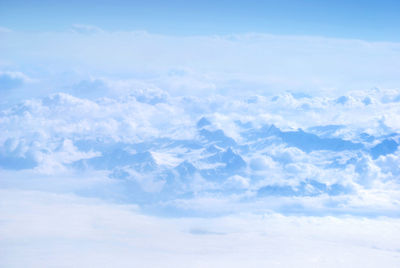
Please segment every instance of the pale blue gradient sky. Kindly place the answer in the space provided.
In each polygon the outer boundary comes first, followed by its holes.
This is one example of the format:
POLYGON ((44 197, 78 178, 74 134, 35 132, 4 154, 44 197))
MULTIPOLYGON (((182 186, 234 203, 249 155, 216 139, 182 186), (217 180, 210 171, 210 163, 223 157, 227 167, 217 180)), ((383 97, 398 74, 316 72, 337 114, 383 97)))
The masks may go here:
POLYGON ((255 32, 275 34, 302 35, 313 35, 340 38, 362 39, 372 41, 399 41, 400 15, 400 2, 394 0, 316 1, 318 0, 248 1, 181 1, 177 0, 169 1, 126 1, 122 0, 110 1, 20 1, 0 0, 0 26, 17 30, 44 31, 64 30, 72 24, 85 24, 96 25, 107 30, 144 30, 156 33, 186 35, 204 35, 255 32))

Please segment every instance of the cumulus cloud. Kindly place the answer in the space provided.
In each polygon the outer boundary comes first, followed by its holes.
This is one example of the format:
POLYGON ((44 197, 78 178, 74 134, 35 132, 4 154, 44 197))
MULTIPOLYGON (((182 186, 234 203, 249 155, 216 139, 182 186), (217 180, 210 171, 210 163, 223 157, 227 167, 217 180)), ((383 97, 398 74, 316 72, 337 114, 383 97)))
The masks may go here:
POLYGON ((177 211, 188 210, 180 204, 198 204, 191 207, 193 213, 206 213, 210 203, 215 202, 213 214, 226 211, 259 210, 291 211, 297 203, 299 211, 319 213, 324 210, 329 213, 352 213, 357 208, 361 214, 392 215, 397 209, 392 204, 400 202, 396 194, 400 189, 396 181, 397 149, 400 137, 396 128, 388 128, 378 116, 397 112, 397 106, 382 100, 386 94, 395 95, 392 90, 381 90, 369 95, 375 100, 373 104, 364 105, 362 101, 366 95, 359 92, 350 92, 347 96, 354 104, 344 105, 335 101, 337 97, 300 97, 287 93, 274 96, 233 97, 215 96, 205 98, 172 96, 158 88, 130 87, 135 82, 125 81, 100 80, 110 88, 114 86, 127 90, 125 95, 108 96, 92 100, 63 93, 54 94, 42 99, 27 100, 2 112, 0 126, 3 131, 0 141, 0 166, 6 170, 30 170, 37 174, 60 176, 64 174, 91 170, 102 171, 119 186, 118 194, 120 199, 125 199, 155 208, 164 202, 166 211, 173 207, 177 211), (371 203, 372 193, 379 189, 381 198, 371 203), (308 102, 309 108, 299 112, 299 107, 308 102), (253 199, 260 199, 263 205, 253 205, 253 199), (364 107, 373 105, 373 112, 364 107), (271 195, 275 202, 269 202, 271 195), (181 199, 183 195, 187 195, 187 199, 181 199))

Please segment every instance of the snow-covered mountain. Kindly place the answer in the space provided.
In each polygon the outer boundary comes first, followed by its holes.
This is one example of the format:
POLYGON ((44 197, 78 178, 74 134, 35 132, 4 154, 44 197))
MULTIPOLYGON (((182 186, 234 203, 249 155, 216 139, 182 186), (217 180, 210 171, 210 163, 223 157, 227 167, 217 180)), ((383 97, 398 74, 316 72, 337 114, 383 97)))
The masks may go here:
MULTIPOLYGON (((175 98, 159 93, 164 101, 146 102, 140 94, 112 99, 105 98, 92 101, 61 93, 44 98, 26 101, 2 112, 1 117, 0 166, 3 171, 30 172, 36 176, 58 174, 80 174, 84 177, 94 172, 101 172, 112 186, 92 186, 105 197, 124 200, 146 206, 160 206, 160 202, 168 207, 206 197, 230 199, 240 207, 260 202, 265 209, 292 211, 324 210, 330 212, 348 213, 355 207, 361 207, 365 213, 377 213, 374 205, 385 206, 381 213, 394 213, 392 202, 398 202, 397 195, 386 195, 386 190, 399 191, 398 175, 400 128, 387 115, 397 116, 398 107, 397 100, 385 101, 385 90, 368 97, 374 101, 365 103, 365 96, 352 97, 326 98, 289 94, 274 96, 254 96, 250 98, 234 99, 219 97, 207 100, 208 105, 204 106, 203 99, 192 99, 191 106, 187 106, 187 98, 175 98), (355 202, 358 196, 378 189, 382 195, 382 204, 372 204, 368 202, 355 202), (372 104, 378 113, 367 114, 372 104), (358 110, 364 110, 363 117, 357 117, 358 110), (116 187, 110 194, 105 187, 116 187), (272 198, 279 201, 268 202, 272 198)), ((81 195, 94 192, 80 190, 81 195)))

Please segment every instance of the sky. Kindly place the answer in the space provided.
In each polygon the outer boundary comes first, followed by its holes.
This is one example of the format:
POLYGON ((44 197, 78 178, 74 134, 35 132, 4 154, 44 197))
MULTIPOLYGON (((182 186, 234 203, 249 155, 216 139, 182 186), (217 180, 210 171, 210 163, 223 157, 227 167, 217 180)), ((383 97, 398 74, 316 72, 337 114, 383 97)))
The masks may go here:
POLYGON ((262 33, 292 35, 307 35, 366 40, 373 41, 399 41, 398 30, 400 26, 400 20, 398 15, 400 11, 400 4, 396 0, 336 1, 303 0, 299 1, 290 0, 276 1, 271 0, 263 1, 167 1, 83 1, 12 1, 2 0, 0 4, 0 26, 23 31, 58 31, 63 30, 74 24, 95 25, 110 31, 121 30, 129 31, 136 30, 144 30, 155 33, 178 35, 201 35, 224 34, 255 32, 262 33))
POLYGON ((395 1, 71 1, 0 1, 0 267, 7 267, 243 267, 398 267, 400 258, 400 77, 399 4, 395 1))

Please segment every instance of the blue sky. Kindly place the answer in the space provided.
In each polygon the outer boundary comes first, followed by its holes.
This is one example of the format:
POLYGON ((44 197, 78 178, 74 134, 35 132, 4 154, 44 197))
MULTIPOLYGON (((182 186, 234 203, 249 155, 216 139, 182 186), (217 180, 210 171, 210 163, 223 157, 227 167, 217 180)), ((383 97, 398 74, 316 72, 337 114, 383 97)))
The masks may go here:
POLYGON ((203 35, 254 32, 276 34, 301 35, 312 35, 342 38, 361 39, 373 41, 399 41, 400 15, 400 1, 391 0, 319 1, 315 0, 249 1, 141 1, 22 1, 15 1, 1 0, 0 5, 0 26, 18 30, 40 31, 57 30, 63 30, 73 24, 84 24, 95 25, 108 30, 144 30, 156 33, 183 35, 189 35, 198 34, 203 35))

